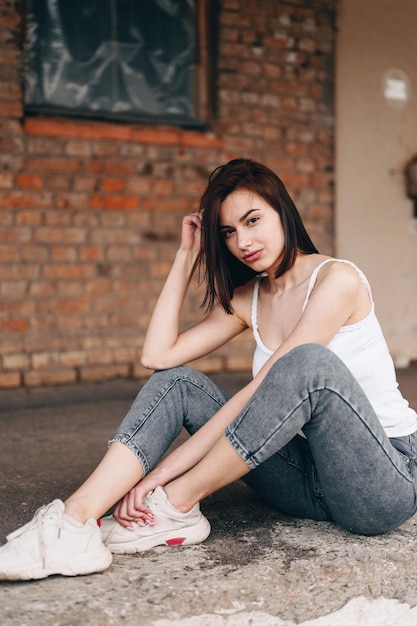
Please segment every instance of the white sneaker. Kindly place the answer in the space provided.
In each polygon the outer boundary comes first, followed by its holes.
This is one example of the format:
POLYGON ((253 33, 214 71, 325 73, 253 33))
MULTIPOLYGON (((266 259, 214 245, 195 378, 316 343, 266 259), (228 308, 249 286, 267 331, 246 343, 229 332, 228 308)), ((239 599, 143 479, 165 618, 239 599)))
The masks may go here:
POLYGON ((154 524, 141 525, 132 521, 132 529, 128 529, 120 525, 113 516, 108 516, 101 519, 101 532, 103 541, 114 554, 132 554, 147 550, 158 545, 173 546, 195 544, 204 541, 210 533, 210 524, 200 511, 198 503, 187 513, 180 512, 171 505, 163 488, 159 486, 145 498, 145 503, 154 515, 154 524))
POLYGON ((96 520, 90 517, 84 525, 65 514, 65 505, 60 499, 53 502, 39 509, 31 521, 19 529, 8 535, 6 544, 0 548, 0 580, 20 580, 39 579, 56 574, 71 576, 102 571, 110 566, 112 559, 111 551, 102 543, 100 531, 96 520))

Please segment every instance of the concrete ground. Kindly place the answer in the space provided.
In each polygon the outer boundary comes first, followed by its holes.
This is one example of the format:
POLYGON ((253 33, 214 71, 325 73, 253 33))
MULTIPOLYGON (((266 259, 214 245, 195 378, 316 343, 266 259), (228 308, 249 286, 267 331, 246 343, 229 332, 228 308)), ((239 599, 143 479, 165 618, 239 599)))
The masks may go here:
MULTIPOLYGON (((74 578, 52 577, 42 581, 0 584, 0 626, 250 626, 417 626, 417 620, 417 515, 401 528, 386 535, 371 538, 351 535, 332 524, 284 517, 262 504, 245 485, 237 482, 204 500, 202 508, 212 525, 212 533, 204 543, 196 546, 169 548, 159 547, 140 555, 114 557, 113 566, 104 573, 74 578)), ((123 417, 139 387, 138 381, 118 380, 104 383, 0 392, 0 544, 4 543, 6 534, 30 519, 39 506, 57 497, 64 498, 89 474, 104 453, 107 440, 123 417)), ((417 366, 398 371, 400 387, 412 406, 417 409, 417 366)), ((247 380, 247 375, 215 376, 218 382, 233 393, 247 380)))

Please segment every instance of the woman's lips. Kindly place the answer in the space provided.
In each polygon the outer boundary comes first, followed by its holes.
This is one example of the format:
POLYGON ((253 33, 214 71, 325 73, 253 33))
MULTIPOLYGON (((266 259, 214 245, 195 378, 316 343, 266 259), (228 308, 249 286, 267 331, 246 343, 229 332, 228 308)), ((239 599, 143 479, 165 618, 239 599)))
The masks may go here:
POLYGON ((243 256, 243 259, 245 263, 252 263, 258 260, 260 257, 262 253, 262 250, 256 250, 258 251, 251 252, 243 256))

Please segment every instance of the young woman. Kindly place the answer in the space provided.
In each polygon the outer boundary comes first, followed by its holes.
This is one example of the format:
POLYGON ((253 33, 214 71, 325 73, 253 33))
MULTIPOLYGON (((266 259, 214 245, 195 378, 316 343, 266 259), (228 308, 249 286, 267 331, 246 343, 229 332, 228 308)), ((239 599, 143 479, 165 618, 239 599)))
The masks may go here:
POLYGON ((134 553, 159 545, 184 545, 205 540, 211 527, 199 509, 199 500, 240 477, 273 507, 290 516, 332 521, 351 532, 372 535, 395 529, 416 512, 417 415, 399 393, 393 364, 375 314, 369 282, 353 263, 318 254, 281 180, 268 167, 240 158, 214 170, 197 212, 183 219, 181 243, 151 319, 143 349, 142 364, 157 371, 143 387, 112 440, 100 465, 80 488, 64 502, 57 500, 39 510, 32 521, 10 535, 7 544, 0 549, 0 579, 42 578, 52 574, 76 575, 105 570, 111 564, 111 553, 134 553), (252 381, 231 398, 204 375, 183 365, 213 351, 249 327, 256 343, 252 381), (199 264, 205 275, 207 313, 199 323, 180 334, 180 314, 191 277, 199 264), (192 436, 166 458, 161 458, 184 426, 192 436), (96 521, 117 502, 113 516, 96 521))

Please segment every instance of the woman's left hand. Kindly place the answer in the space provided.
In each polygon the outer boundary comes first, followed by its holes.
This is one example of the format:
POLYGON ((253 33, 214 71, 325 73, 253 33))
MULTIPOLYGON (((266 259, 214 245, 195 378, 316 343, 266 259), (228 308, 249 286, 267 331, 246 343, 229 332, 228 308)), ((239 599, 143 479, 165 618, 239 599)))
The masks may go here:
POLYGON ((161 484, 157 473, 151 472, 125 495, 118 503, 113 513, 116 520, 125 528, 131 528, 131 522, 136 522, 143 525, 146 524, 152 525, 153 521, 153 515, 149 508, 143 502, 146 495, 151 491, 161 484))

